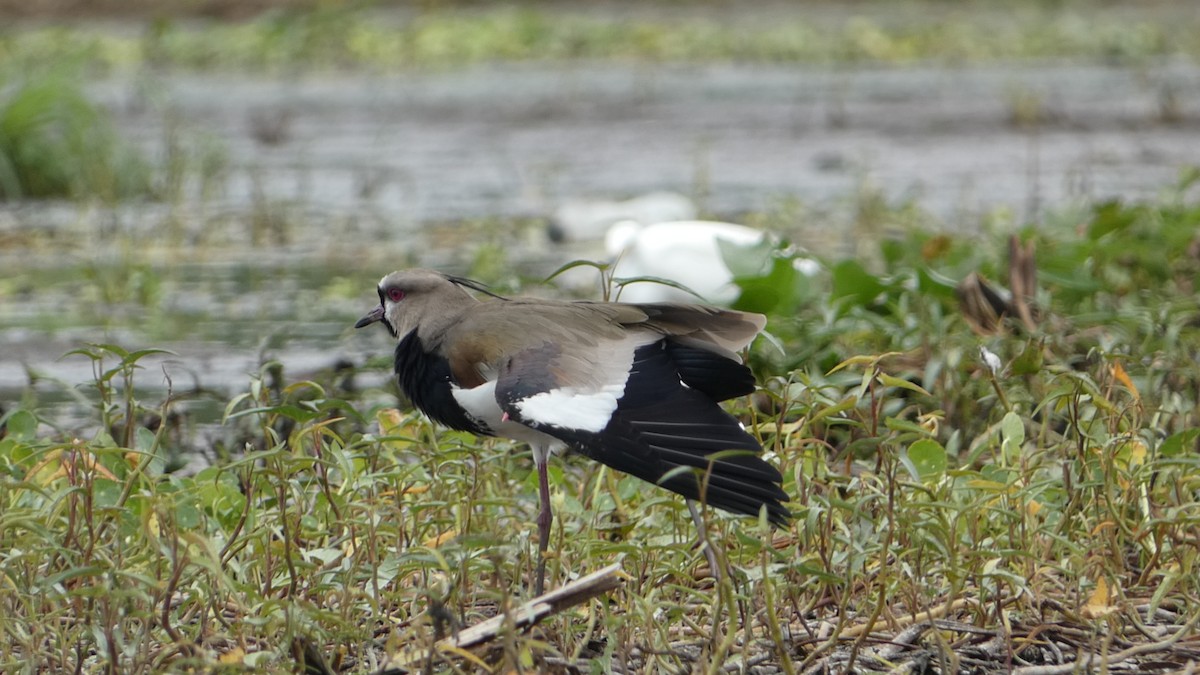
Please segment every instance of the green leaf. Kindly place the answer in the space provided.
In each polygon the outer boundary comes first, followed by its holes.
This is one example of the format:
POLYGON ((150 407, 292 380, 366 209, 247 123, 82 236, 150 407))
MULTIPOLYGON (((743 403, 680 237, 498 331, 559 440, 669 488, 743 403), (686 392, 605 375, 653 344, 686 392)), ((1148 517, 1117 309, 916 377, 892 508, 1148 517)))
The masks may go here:
POLYGON ((873 304, 878 297, 888 289, 877 277, 867 272, 856 260, 846 260, 834 266, 832 273, 832 281, 831 298, 835 300, 841 299, 848 300, 851 304, 864 307, 873 304))
POLYGON ((192 530, 198 528, 202 521, 202 514, 194 498, 186 493, 178 493, 174 513, 177 527, 183 530, 192 530))
POLYGON ((912 251, 911 241, 889 238, 884 237, 879 243, 879 251, 889 270, 893 269, 902 263, 909 255, 912 251))
POLYGON ((776 313, 788 311, 794 307, 799 290, 797 278, 803 279, 792 264, 791 259, 780 257, 771 261, 769 272, 763 276, 751 277, 735 277, 734 281, 741 290, 740 296, 734 304, 734 309, 763 313, 776 313))
POLYGON ((7 418, 6 424, 8 437, 21 442, 29 442, 35 439, 38 425, 38 421, 35 415, 29 411, 21 410, 16 410, 7 418))
POLYGON ((722 259, 734 278, 750 278, 759 277, 769 274, 771 266, 772 257, 777 247, 771 240, 765 237, 755 244, 740 244, 719 238, 715 241, 722 259))
POLYGON ((146 348, 126 354, 122 361, 123 364, 130 365, 135 363, 142 358, 149 355, 162 354, 175 356, 179 355, 176 352, 160 348, 146 348))
POLYGON ((1172 435, 1165 439, 1159 447, 1159 453, 1165 457, 1175 457, 1185 453, 1190 453, 1195 451, 1197 444, 1197 438, 1200 437, 1200 428, 1195 428, 1182 431, 1172 435))
POLYGON ((245 416, 260 414, 277 414, 301 423, 309 421, 317 416, 316 412, 291 404, 283 404, 279 405, 253 408, 238 411, 227 416, 225 419, 230 420, 245 416))
POLYGON ((1038 341, 1030 340, 1026 345, 1022 353, 1013 360, 1010 365, 1010 372, 1014 375, 1034 375, 1041 372, 1043 365, 1043 341, 1039 340, 1038 341))
POLYGON ((166 459, 157 450, 157 435, 144 427, 139 427, 135 433, 135 445, 138 452, 143 454, 138 459, 138 463, 145 462, 144 473, 151 478, 161 476, 166 466, 166 459), (150 461, 146 462, 148 456, 150 461))
POLYGON ((820 421, 827 417, 839 415, 845 411, 853 409, 858 403, 858 397, 851 395, 837 403, 818 409, 810 415, 809 423, 812 424, 820 421))
POLYGON ((932 396, 927 391, 918 385, 905 379, 889 375, 885 373, 879 373, 878 378, 880 382, 886 386, 905 389, 928 396, 932 396))
POLYGON ((306 558, 318 560, 322 565, 328 565, 336 561, 346 554, 341 549, 333 548, 316 548, 303 551, 302 554, 306 558))
POLYGON ((247 400, 251 400, 251 393, 241 393, 232 398, 226 405, 222 418, 222 424, 228 422, 231 418, 234 409, 244 401, 247 400))
POLYGON ((765 329, 759 332, 759 336, 768 344, 772 347, 779 356, 786 356, 787 350, 783 341, 773 333, 765 329))
POLYGON ((156 446, 157 437, 155 433, 146 427, 140 426, 135 430, 134 449, 143 452, 153 452, 156 446))
POLYGON ((894 417, 887 417, 884 421, 886 428, 896 431, 914 433, 922 437, 931 435, 929 431, 915 422, 894 417))
POLYGON ((1010 487, 1019 476, 1019 473, 1014 470, 994 464, 988 464, 980 467, 980 474, 983 481, 1010 487))
POLYGON ((1010 462, 1018 456, 1024 443, 1025 437, 1024 423, 1020 416, 1010 410, 1001 421, 1001 432, 1002 440, 1001 449, 1003 457, 1010 462))
POLYGON ((236 476, 232 472, 214 468, 206 468, 195 477, 195 494, 200 507, 216 517, 227 527, 234 525, 245 508, 246 498, 242 492, 236 476))
POLYGON ((940 479, 946 472, 948 465, 947 452, 937 441, 930 439, 921 439, 911 444, 907 450, 907 457, 916 470, 918 480, 929 481, 940 479))
POLYGON ((101 507, 111 507, 117 504, 123 491, 123 485, 118 482, 104 478, 96 478, 93 485, 93 499, 96 506, 101 507))
POLYGON ((90 565, 79 567, 73 567, 56 574, 41 578, 37 585, 43 588, 52 588, 66 581, 78 578, 85 577, 101 576, 106 571, 103 567, 96 565, 90 565))
POLYGON ((957 282, 950 278, 936 271, 926 267, 922 267, 917 270, 918 289, 923 293, 940 299, 949 303, 957 302, 957 282))
MULTIPOLYGON (((688 287, 678 282, 660 277, 650 276, 637 276, 635 277, 615 277, 611 280, 614 285, 621 289, 628 285, 636 283, 655 283, 677 289, 694 296, 701 302, 704 298, 688 287)), ((619 291, 616 299, 619 300, 619 291)))
POLYGON ((608 271, 610 264, 583 259, 576 259, 561 266, 554 271, 545 278, 541 283, 549 283, 560 275, 572 269, 580 267, 591 267, 601 272, 608 271))
POLYGON ((244 665, 252 669, 265 668, 275 659, 275 655, 272 651, 262 650, 264 651, 253 652, 246 654, 242 661, 244 665))
POLYGON ((1087 230, 1088 237, 1094 241, 1112 233, 1127 230, 1134 224, 1139 216, 1138 209, 1124 206, 1119 200, 1111 200, 1095 206, 1093 213, 1093 219, 1087 230))
POLYGON ((1014 412, 1008 412, 1002 420, 1001 427, 1002 438, 1007 442, 1010 442, 1018 446, 1024 443, 1025 437, 1025 432, 1024 423, 1020 416, 1014 412))

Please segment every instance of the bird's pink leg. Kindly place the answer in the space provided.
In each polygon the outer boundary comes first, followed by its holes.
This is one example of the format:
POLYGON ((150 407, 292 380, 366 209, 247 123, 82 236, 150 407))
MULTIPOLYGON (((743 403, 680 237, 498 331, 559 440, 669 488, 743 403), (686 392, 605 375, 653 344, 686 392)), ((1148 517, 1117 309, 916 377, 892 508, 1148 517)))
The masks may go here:
POLYGON ((535 597, 543 594, 546 568, 546 553, 551 532, 552 516, 548 478, 548 457, 539 457, 539 453, 535 452, 535 461, 538 473, 540 509, 537 519, 539 538, 539 549, 536 582, 535 587, 535 597))

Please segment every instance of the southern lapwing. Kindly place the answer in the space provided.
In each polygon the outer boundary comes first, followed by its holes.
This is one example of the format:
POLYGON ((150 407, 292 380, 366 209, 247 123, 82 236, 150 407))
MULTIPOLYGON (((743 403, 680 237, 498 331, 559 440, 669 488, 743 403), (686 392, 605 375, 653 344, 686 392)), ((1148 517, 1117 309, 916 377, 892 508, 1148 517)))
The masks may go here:
POLYGON ((401 388, 417 408, 437 423, 486 436, 502 436, 530 444, 539 477, 539 558, 536 593, 541 595, 552 516, 546 463, 552 452, 566 448, 692 499, 735 513, 757 516, 764 507, 770 523, 783 526, 790 517, 779 471, 760 458, 761 446, 718 402, 754 392, 755 379, 737 355, 765 326, 765 316, 696 305, 577 302, 499 297, 474 281, 418 268, 386 275, 378 284, 379 305, 356 323, 357 329, 380 321, 396 339, 395 368, 401 388))

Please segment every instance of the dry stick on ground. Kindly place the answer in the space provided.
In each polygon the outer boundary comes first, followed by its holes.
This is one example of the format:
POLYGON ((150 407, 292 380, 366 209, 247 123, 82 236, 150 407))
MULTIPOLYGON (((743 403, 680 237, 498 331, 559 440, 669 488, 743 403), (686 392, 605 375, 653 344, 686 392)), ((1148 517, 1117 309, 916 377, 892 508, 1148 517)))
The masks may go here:
MULTIPOLYGON (((437 642, 433 649, 441 653, 453 652, 487 643, 502 635, 506 625, 510 625, 517 629, 526 629, 555 614, 617 588, 623 580, 620 564, 615 563, 553 591, 546 593, 523 604, 510 615, 499 615, 463 630, 454 636, 437 642)), ((393 657, 392 666, 402 666, 418 663, 428 655, 426 651, 407 650, 393 657)))
MULTIPOLYGON (((935 624, 940 618, 959 611, 969 606, 977 605, 978 601, 972 598, 960 598, 936 607, 923 610, 914 615, 900 617, 891 622, 897 627, 910 629, 914 640, 927 630, 926 625, 935 624)), ((818 649, 828 649, 838 642, 862 637, 874 631, 881 621, 876 620, 849 626, 837 632, 824 644, 818 649)), ((805 661, 803 673, 815 673, 826 672, 847 655, 842 652, 836 652, 820 658, 805 661)), ((893 640, 902 643, 910 640, 906 637, 902 639, 893 638, 893 640)), ((1011 602, 1013 598, 1005 598, 1004 604, 1011 602)))
POLYGON ((1082 655, 1079 660, 1060 665, 1038 666, 1031 666, 1014 669, 1014 673, 1022 675, 1063 675, 1076 672, 1081 668, 1091 668, 1094 662, 1099 661, 1108 666, 1132 658, 1170 649, 1174 644, 1182 639, 1191 635, 1193 630, 1200 621, 1200 613, 1197 613, 1178 631, 1161 641, 1136 645, 1116 653, 1107 655, 1089 653, 1082 655))
MULTIPOLYGON (((978 601, 972 598, 960 598, 937 607, 922 610, 915 614, 898 617, 892 621, 896 628, 903 628, 911 624, 930 621, 942 618, 969 606, 978 605, 978 601)), ((859 636, 864 633, 870 633, 875 629, 879 622, 871 623, 863 623, 848 627, 840 633, 839 637, 845 639, 859 636)))

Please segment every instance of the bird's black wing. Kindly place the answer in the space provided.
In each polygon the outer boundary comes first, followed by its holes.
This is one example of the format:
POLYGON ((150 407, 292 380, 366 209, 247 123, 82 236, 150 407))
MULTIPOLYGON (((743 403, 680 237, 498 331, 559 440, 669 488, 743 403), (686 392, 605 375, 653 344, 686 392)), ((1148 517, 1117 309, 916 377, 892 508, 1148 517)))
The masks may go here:
POLYGON ((756 516, 765 505, 771 522, 784 525, 791 514, 782 503, 789 498, 781 487, 782 475, 760 457, 761 445, 714 401, 753 390, 753 379, 744 365, 715 354, 704 355, 701 349, 679 346, 667 338, 631 335, 628 339, 593 349, 594 353, 573 353, 564 345, 548 342, 513 355, 500 371, 495 392, 498 403, 511 419, 561 440, 586 456, 685 496, 731 512, 756 516))

